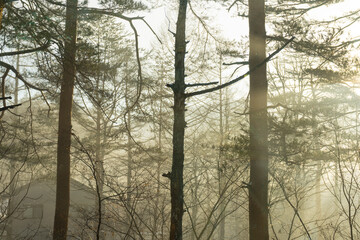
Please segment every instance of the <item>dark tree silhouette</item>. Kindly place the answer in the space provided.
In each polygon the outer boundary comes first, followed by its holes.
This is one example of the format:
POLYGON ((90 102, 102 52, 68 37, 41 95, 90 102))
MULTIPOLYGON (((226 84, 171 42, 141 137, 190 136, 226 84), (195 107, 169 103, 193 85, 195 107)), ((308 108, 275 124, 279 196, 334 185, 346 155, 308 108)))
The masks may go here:
POLYGON ((268 227, 268 209, 267 205, 268 183, 268 169, 267 116, 267 90, 266 67, 266 62, 260 66, 256 67, 266 58, 265 42, 266 38, 265 29, 265 5, 264 0, 254 0, 249 2, 249 22, 250 50, 249 63, 250 69, 258 68, 250 73, 250 172, 249 195, 249 235, 251 240, 261 240, 269 238, 268 227))
POLYGON ((63 76, 61 86, 60 100, 59 119, 58 137, 57 160, 57 173, 56 196, 55 218, 54 223, 53 239, 66 239, 67 232, 70 198, 70 157, 71 135, 71 121, 73 97, 74 82, 76 70, 75 69, 76 35, 77 25, 77 0, 67 0, 66 11, 65 40, 65 44, 63 64, 63 76))

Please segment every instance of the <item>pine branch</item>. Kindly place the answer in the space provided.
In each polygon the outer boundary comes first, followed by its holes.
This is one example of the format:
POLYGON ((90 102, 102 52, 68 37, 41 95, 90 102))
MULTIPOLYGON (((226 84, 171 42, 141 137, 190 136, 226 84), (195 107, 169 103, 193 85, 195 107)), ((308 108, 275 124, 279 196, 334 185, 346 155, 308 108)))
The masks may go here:
POLYGON ((105 9, 95 8, 84 7, 80 7, 79 10, 79 14, 100 14, 112 16, 128 21, 136 20, 140 20, 144 18, 145 17, 136 16, 138 17, 129 17, 124 15, 120 13, 113 12, 109 10, 105 9))
POLYGON ((102 14, 116 17, 124 20, 129 22, 131 24, 133 20, 138 20, 142 21, 147 25, 150 30, 155 36, 160 43, 162 44, 162 42, 158 36, 153 29, 144 18, 145 17, 140 16, 134 17, 129 17, 124 15, 120 13, 113 12, 105 9, 82 7, 80 8, 79 9, 79 14, 102 14))
POLYGON ((2 61, 0 61, 0 66, 5 67, 7 69, 11 70, 16 76, 17 77, 26 85, 31 88, 39 91, 48 91, 47 89, 43 89, 35 86, 25 80, 23 77, 13 66, 2 61))
POLYGON ((243 79, 247 76, 269 61, 282 50, 291 42, 296 38, 294 37, 291 38, 291 39, 287 41, 284 45, 272 53, 260 63, 252 69, 251 69, 243 75, 228 82, 217 86, 212 88, 207 89, 186 94, 186 98, 194 96, 212 92, 226 87, 231 85, 243 79))
POLYGON ((24 50, 18 51, 8 52, 0 53, 0 57, 7 56, 11 56, 24 54, 31 53, 44 50, 48 48, 50 45, 50 41, 47 41, 44 45, 36 48, 24 50))

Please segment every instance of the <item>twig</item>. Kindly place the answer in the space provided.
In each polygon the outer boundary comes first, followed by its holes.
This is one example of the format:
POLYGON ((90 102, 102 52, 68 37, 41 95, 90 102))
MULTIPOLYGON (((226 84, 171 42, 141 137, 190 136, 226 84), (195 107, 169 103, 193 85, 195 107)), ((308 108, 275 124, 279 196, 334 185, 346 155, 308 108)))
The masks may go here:
POLYGON ((165 11, 165 16, 168 21, 168 30, 173 36, 174 37, 177 35, 172 31, 170 29, 170 20, 167 15, 165 11))
POLYGON ((188 2, 189 6, 189 7, 191 11, 194 15, 199 21, 202 25, 207 33, 217 42, 221 42, 220 43, 222 42, 218 40, 209 30, 206 24, 197 14, 192 7, 191 2, 191 1, 188 2))
POLYGON ((230 11, 233 6, 239 1, 237 0, 235 0, 227 9, 227 11, 230 11))
POLYGON ((145 18, 140 16, 134 17, 128 17, 120 13, 112 12, 108 10, 104 9, 92 8, 80 8, 79 13, 82 14, 86 13, 101 14, 112 16, 122 19, 129 22, 130 26, 134 32, 135 38, 136 58, 138 66, 138 75, 140 82, 138 86, 139 86, 137 92, 137 97, 136 99, 130 108, 126 111, 125 115, 126 115, 128 111, 132 109, 137 103, 141 95, 143 78, 142 77, 141 63, 140 59, 139 48, 139 43, 138 36, 139 36, 135 27, 133 24, 133 20, 140 20, 144 22, 150 29, 152 32, 157 38, 160 43, 162 43, 160 39, 155 32, 150 26, 144 19, 145 18))
POLYGON ((311 236, 304 222, 303 221, 302 217, 300 215, 297 207, 295 207, 289 198, 289 197, 286 191, 284 186, 283 185, 280 181, 280 180, 275 177, 275 174, 271 174, 271 175, 273 178, 278 184, 282 191, 284 195, 285 199, 291 207, 298 218, 306 233, 309 239, 311 239, 311 236))
POLYGON ((46 97, 42 91, 40 91, 43 98, 48 107, 48 111, 47 116, 50 117, 50 113, 51 109, 50 105, 47 100, 46 97))
POLYGON ((224 88, 233 84, 243 79, 251 73, 258 69, 260 67, 264 64, 271 60, 271 59, 283 49, 291 42, 296 38, 294 37, 291 38, 291 39, 286 42, 283 46, 279 48, 271 54, 260 63, 258 65, 251 69, 243 75, 228 82, 217 86, 212 88, 207 89, 186 94, 186 98, 190 97, 207 93, 211 92, 224 88))
POLYGON ((158 36, 153 29, 145 19, 141 19, 148 27, 155 36, 160 43, 162 44, 162 42, 158 36))
POLYGON ((236 68, 232 73, 230 77, 232 78, 239 68, 241 68, 243 66, 240 66, 236 67, 236 68))

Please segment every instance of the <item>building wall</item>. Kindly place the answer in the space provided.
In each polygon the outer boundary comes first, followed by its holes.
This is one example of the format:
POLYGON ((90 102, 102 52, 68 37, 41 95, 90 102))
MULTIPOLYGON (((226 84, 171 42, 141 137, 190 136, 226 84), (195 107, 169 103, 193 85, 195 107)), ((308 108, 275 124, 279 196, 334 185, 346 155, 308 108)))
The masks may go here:
MULTIPOLYGON (((55 210, 55 193, 56 187, 54 181, 45 182, 44 180, 40 182, 34 182, 28 186, 24 186, 19 189, 13 199, 15 206, 18 206, 12 217, 12 239, 52 239, 52 233, 55 210)), ((89 233, 86 229, 84 216, 89 216, 94 212, 95 198, 91 191, 79 182, 71 181, 71 189, 70 196, 71 202, 69 228, 69 236, 73 236, 73 238, 85 237, 89 233)))

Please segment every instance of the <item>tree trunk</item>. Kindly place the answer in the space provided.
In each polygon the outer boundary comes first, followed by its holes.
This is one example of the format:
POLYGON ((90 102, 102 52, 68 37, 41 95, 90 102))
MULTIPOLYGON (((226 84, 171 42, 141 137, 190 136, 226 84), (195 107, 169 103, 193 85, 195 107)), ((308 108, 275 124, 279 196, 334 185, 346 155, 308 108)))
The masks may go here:
MULTIPOLYGON (((199 203, 198 194, 199 185, 198 166, 198 161, 196 157, 193 157, 192 166, 193 174, 194 184, 191 188, 192 192, 192 223, 193 229, 190 240, 193 240, 198 239, 196 233, 196 231, 198 223, 198 207, 199 203)), ((194 156, 196 156, 196 136, 194 133, 193 146, 193 152, 194 156)))
MULTIPOLYGON (((96 201, 95 202, 95 206, 98 212, 97 218, 96 229, 96 239, 98 240, 102 238, 102 222, 104 214, 103 194, 104 176, 104 169, 103 162, 104 158, 102 153, 103 153, 101 142, 101 130, 102 132, 101 125, 102 114, 101 105, 101 101, 99 93, 100 89, 100 74, 98 73, 96 84, 96 89, 97 93, 96 94, 97 103, 96 110, 96 143, 95 160, 95 164, 94 166, 97 195, 96 201)), ((100 60, 99 63, 100 65, 100 60)))
POLYGON ((54 240, 65 240, 67 235, 69 209, 70 201, 70 157, 71 135, 71 118, 75 72, 76 31, 77 27, 77 0, 67 0, 66 11, 65 42, 65 48, 63 66, 64 68, 61 86, 59 115, 58 142, 57 155, 57 176, 56 199, 55 215, 53 237, 54 240))
MULTIPOLYGON (((12 240, 13 238, 12 233, 13 223, 13 219, 12 215, 15 208, 13 201, 13 197, 15 192, 17 180, 15 159, 11 159, 13 160, 10 160, 10 181, 11 181, 9 185, 9 197, 8 204, 7 215, 9 218, 9 220, 6 227, 7 237, 8 240, 12 240)), ((19 81, 18 76, 15 76, 15 80, 14 99, 14 103, 16 106, 19 102, 18 101, 19 89, 18 84, 19 86, 19 81)), ((16 68, 17 72, 19 72, 20 64, 20 55, 16 55, 16 68)), ((18 112, 18 108, 15 108, 14 111, 17 115, 18 112)))
POLYGON ((187 0, 180 0, 178 17, 175 40, 175 83, 172 87, 174 94, 174 104, 173 108, 174 112, 173 139, 173 153, 172 170, 170 178, 171 180, 171 215, 170 238, 172 240, 182 240, 182 220, 184 211, 183 206, 183 179, 184 157, 184 136, 186 124, 185 119, 185 69, 184 62, 186 49, 185 36, 185 26, 186 18, 187 0))
MULTIPOLYGON (((153 223, 153 230, 154 234, 152 236, 152 240, 154 240, 158 238, 159 218, 160 220, 159 211, 160 196, 161 184, 161 166, 163 162, 164 159, 162 151, 162 146, 163 124, 163 117, 162 119, 163 111, 163 98, 160 98, 159 109, 159 121, 158 142, 158 149, 157 170, 156 175, 157 183, 156 194, 153 223)), ((161 75, 159 80, 160 80, 160 92, 162 95, 163 91, 163 87, 165 75, 164 72, 165 72, 163 64, 161 64, 161 75)))
MULTIPOLYGON (((218 163, 219 179, 219 191, 220 205, 219 207, 220 211, 220 215, 219 217, 220 219, 219 240, 225 240, 225 219, 226 215, 225 212, 226 208, 225 199, 226 194, 225 191, 225 172, 223 150, 224 131, 223 122, 223 91, 221 88, 219 91, 220 103, 219 101, 220 107, 220 114, 219 118, 220 132, 219 155, 218 163)), ((222 55, 220 52, 219 73, 220 84, 222 84, 222 55)))
MULTIPOLYGON (((249 232, 250 240, 262 240, 269 239, 268 226, 268 204, 267 200, 268 182, 268 169, 267 116, 267 91, 266 64, 263 64, 254 71, 250 73, 250 173, 249 196, 249 232)), ((266 52, 265 16, 265 5, 264 0, 253 0, 249 2, 249 19, 250 41, 250 54, 249 61, 250 69, 252 69, 260 63, 266 58, 266 52)))
MULTIPOLYGON (((134 210, 132 208, 132 175, 133 167, 132 146, 132 140, 131 136, 132 126, 132 119, 129 99, 130 91, 130 76, 126 76, 125 83, 125 103, 127 111, 126 115, 127 133, 127 193, 126 206, 128 213, 127 218, 128 225, 128 229, 127 233, 132 236, 132 231, 131 229, 133 224, 133 220, 132 216, 131 216, 134 210)), ((126 70, 128 67, 126 62, 126 64, 126 70)), ((128 239, 128 234, 127 237, 128 239)))

